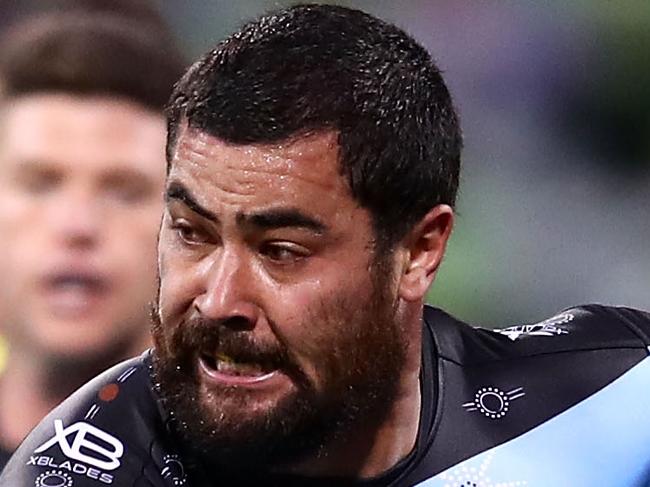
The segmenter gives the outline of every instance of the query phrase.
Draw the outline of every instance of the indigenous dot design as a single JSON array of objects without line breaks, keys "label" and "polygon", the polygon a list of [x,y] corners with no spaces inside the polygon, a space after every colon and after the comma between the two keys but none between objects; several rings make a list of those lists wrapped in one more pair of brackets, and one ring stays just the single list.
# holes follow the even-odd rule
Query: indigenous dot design
[{"label": "indigenous dot design", "polygon": [[493,459],[494,453],[490,451],[479,467],[463,465],[451,469],[441,474],[440,478],[446,481],[443,487],[524,487],[529,484],[525,481],[517,481],[493,482],[488,475],[488,469]]},{"label": "indigenous dot design", "polygon": [[502,418],[507,414],[510,409],[512,401],[526,396],[522,386],[505,392],[497,387],[491,386],[481,388],[475,393],[474,400],[463,404],[462,406],[466,411],[471,412],[478,411],[486,417],[494,420]]},{"label": "indigenous dot design", "polygon": [[[122,374],[117,379],[116,381],[105,385],[100,389],[97,395],[98,399],[103,402],[111,402],[119,395],[120,389],[119,384],[126,382],[134,373],[138,367],[132,366],[123,371]],[[95,415],[101,410],[101,406],[96,403],[92,403],[84,418],[86,420],[90,420],[94,419]]]},{"label": "indigenous dot design", "polygon": [[35,487],[72,487],[73,481],[70,475],[63,471],[59,470],[50,470],[41,474],[36,478],[35,483]]},{"label": "indigenous dot design", "polygon": [[186,485],[187,477],[182,464],[179,459],[178,455],[165,455],[163,458],[163,462],[164,466],[161,472],[162,477],[170,482],[172,486],[179,487]]},{"label": "indigenous dot design", "polygon": [[569,334],[569,331],[561,326],[566,324],[574,320],[575,316],[571,313],[566,312],[555,316],[539,323],[526,325],[520,325],[502,329],[493,330],[508,337],[513,341],[525,336],[538,336],[551,337]]}]

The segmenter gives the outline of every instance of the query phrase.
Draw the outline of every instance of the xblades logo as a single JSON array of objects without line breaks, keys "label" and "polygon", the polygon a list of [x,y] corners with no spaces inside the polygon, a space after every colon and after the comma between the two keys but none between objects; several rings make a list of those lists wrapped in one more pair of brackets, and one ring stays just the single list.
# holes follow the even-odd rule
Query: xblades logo
[{"label": "xblades logo", "polygon": [[[83,462],[103,470],[116,470],[120,465],[120,460],[124,451],[123,445],[118,439],[94,426],[84,422],[78,422],[64,429],[62,420],[58,419],[54,421],[55,435],[49,440],[36,449],[33,453],[41,453],[58,443],[62,452],[66,457]],[[85,452],[93,452],[97,455],[92,455],[82,452],[82,448]],[[71,443],[67,438],[74,434]]]}]

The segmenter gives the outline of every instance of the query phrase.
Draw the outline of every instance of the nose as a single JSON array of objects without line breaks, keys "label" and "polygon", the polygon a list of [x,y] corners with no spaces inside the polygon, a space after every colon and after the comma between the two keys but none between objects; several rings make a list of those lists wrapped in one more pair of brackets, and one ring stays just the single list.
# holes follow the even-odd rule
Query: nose
[{"label": "nose", "polygon": [[254,274],[250,269],[250,264],[233,251],[222,247],[207,264],[204,273],[204,292],[195,298],[194,305],[203,318],[213,320],[228,327],[244,330],[254,328],[260,316],[260,309],[254,300],[252,294]]},{"label": "nose", "polygon": [[92,195],[88,191],[71,190],[61,195],[58,202],[50,206],[50,222],[59,238],[68,246],[77,249],[90,249],[98,243],[102,225],[102,212]]}]

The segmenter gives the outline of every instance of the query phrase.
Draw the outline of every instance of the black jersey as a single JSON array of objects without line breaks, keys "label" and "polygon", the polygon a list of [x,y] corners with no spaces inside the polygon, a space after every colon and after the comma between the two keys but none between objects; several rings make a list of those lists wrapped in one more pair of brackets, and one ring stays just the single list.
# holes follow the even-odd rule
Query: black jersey
[{"label": "black jersey", "polygon": [[[465,325],[439,310],[426,306],[423,319],[422,404],[419,430],[415,448],[404,460],[379,478],[359,482],[334,479],[259,478],[255,485],[331,485],[453,487],[511,487],[650,486],[650,314],[629,309],[591,305],[570,309],[540,323],[490,331]],[[1,487],[98,487],[109,485],[124,487],[211,487],[240,485],[213,471],[208,480],[188,479],[183,465],[187,460],[179,455],[151,384],[151,356],[148,352],[111,369],[87,384],[46,417],[23,443],[0,476]]]}]

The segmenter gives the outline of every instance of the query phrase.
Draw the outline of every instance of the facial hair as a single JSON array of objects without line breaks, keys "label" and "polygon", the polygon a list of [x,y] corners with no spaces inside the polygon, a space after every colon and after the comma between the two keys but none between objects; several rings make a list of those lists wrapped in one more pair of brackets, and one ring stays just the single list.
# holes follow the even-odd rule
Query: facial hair
[{"label": "facial hair", "polygon": [[[255,340],[253,332],[229,325],[197,318],[185,321],[169,331],[154,312],[154,381],[163,408],[172,419],[171,424],[183,452],[189,459],[188,470],[217,471],[220,475],[278,470],[321,455],[333,445],[346,440],[363,426],[378,426],[385,419],[396,396],[400,375],[405,359],[405,337],[395,319],[395,305],[390,293],[385,274],[382,279],[374,278],[371,292],[365,303],[346,292],[323,300],[306,314],[300,327],[334,331],[323,338],[317,363],[321,386],[319,390],[299,366],[290,349],[280,342],[262,343]],[[196,373],[196,362],[199,350],[214,350],[218,348],[226,354],[258,363],[270,363],[293,381],[295,389],[262,413],[243,416],[248,397],[245,390],[224,386],[218,393],[204,393]]]}]

